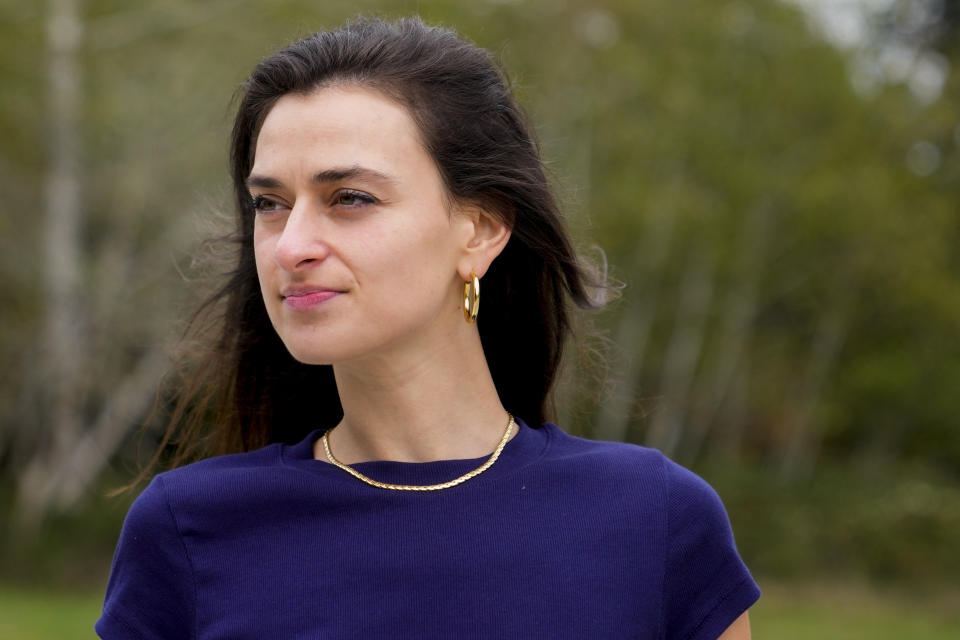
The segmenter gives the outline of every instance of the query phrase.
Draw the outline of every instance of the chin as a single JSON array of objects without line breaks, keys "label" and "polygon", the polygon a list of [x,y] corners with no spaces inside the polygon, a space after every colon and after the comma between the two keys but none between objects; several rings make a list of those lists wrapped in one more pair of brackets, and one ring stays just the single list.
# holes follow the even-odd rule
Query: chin
[{"label": "chin", "polygon": [[274,323],[273,329],[290,356],[300,363],[308,365],[329,365],[351,355],[344,348],[346,340],[330,336],[328,332],[315,332],[312,328],[281,323],[279,327]]},{"label": "chin", "polygon": [[295,360],[303,364],[310,365],[331,365],[337,359],[334,354],[304,345],[292,345],[285,342],[288,351]]},{"label": "chin", "polygon": [[308,365],[330,365],[351,360],[361,356],[366,352],[363,348],[358,349],[355,341],[342,339],[338,340],[328,336],[321,340],[316,340],[317,336],[286,336],[280,335],[281,340],[289,353],[296,361]]}]

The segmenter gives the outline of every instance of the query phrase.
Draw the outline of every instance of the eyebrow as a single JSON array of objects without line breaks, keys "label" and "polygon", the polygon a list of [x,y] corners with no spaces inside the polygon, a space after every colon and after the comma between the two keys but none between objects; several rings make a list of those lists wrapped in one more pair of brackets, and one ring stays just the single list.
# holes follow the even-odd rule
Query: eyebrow
[{"label": "eyebrow", "polygon": [[[325,170],[313,175],[312,182],[319,184],[338,182],[348,179],[355,178],[367,179],[396,185],[398,179],[373,169],[355,165],[350,167],[336,167]],[[272,188],[281,188],[285,185],[274,177],[251,174],[245,181],[247,187]]]}]

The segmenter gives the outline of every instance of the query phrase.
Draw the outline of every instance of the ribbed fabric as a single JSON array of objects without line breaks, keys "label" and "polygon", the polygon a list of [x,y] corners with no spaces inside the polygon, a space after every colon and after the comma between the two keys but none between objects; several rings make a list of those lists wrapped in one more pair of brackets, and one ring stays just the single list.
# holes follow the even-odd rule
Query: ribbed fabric
[{"label": "ribbed fabric", "polygon": [[[569,436],[551,423],[535,429],[519,422],[520,429],[492,468],[462,485],[437,492],[395,492],[370,487],[323,461],[313,460],[313,445],[322,433],[318,430],[293,446],[275,444],[253,452],[213,458],[158,475],[131,506],[120,536],[97,633],[104,639],[220,639],[573,638],[714,639],[759,597],[759,590],[737,554],[727,517],[718,496],[703,480],[652,450],[628,444],[589,441]],[[370,462],[354,465],[363,474],[390,483],[428,484],[446,481],[480,465],[483,459],[423,463]]]}]

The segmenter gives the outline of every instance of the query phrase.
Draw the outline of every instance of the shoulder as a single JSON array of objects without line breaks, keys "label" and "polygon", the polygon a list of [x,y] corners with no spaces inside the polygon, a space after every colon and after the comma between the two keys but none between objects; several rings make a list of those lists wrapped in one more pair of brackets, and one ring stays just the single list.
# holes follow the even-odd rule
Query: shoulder
[{"label": "shoulder", "polygon": [[175,519],[172,512],[161,474],[153,478],[149,484],[136,498],[129,509],[124,521],[123,529],[126,539],[139,540],[145,535],[155,533],[169,534],[169,541],[177,540],[178,534]]},{"label": "shoulder", "polygon": [[551,440],[547,458],[560,462],[577,465],[600,466],[613,470],[638,469],[663,473],[662,467],[667,459],[657,450],[629,443],[593,440],[570,435],[552,423],[545,423],[542,428],[546,430]]},{"label": "shoulder", "polygon": [[709,490],[709,486],[697,476],[671,460],[658,450],[630,443],[593,440],[570,435],[555,425],[548,423],[543,428],[547,429],[552,441],[547,455],[548,461],[563,469],[596,477],[602,477],[630,485],[640,484],[647,488],[655,488],[666,497],[671,485],[680,482],[681,492],[685,492],[694,484],[694,490]]},{"label": "shoulder", "polygon": [[[597,523],[632,524],[632,539],[643,541],[644,548],[660,558],[663,637],[693,640],[710,640],[718,637],[758,599],[760,592],[737,550],[727,513],[717,492],[700,476],[670,459],[657,450],[629,444],[588,440],[571,436],[549,423],[546,427],[552,440],[547,461],[563,481],[564,492],[578,494]],[[625,541],[618,549],[630,548]]]},{"label": "shoulder", "polygon": [[277,466],[282,445],[277,442],[252,451],[215,456],[206,458],[159,474],[169,481],[175,481],[201,475],[239,473]]},{"label": "shoulder", "polygon": [[281,444],[275,443],[253,451],[216,456],[207,458],[160,473],[155,477],[171,490],[201,482],[208,483],[244,477],[275,469],[280,465]]},{"label": "shoulder", "polygon": [[627,497],[646,496],[666,517],[671,533],[700,528],[703,524],[719,532],[730,531],[725,509],[716,491],[700,476],[670,459],[658,450],[633,444],[618,442],[596,441],[569,435],[556,426],[548,423],[544,426],[552,440],[547,457],[547,462],[567,477],[596,486],[615,487]]},{"label": "shoulder", "polygon": [[255,502],[259,495],[265,500],[283,489],[281,485],[289,474],[282,473],[281,444],[272,444],[255,451],[211,457],[157,474],[131,508],[130,517],[147,509],[156,511],[163,507],[169,510],[171,516],[177,523],[206,521],[219,515]]}]

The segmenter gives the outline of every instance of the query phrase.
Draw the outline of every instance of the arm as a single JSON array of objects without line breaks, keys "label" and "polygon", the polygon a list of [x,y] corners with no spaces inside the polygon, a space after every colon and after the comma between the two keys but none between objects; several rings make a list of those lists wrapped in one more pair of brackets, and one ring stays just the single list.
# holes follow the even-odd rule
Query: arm
[{"label": "arm", "polygon": [[751,634],[748,611],[744,613],[734,621],[717,640],[751,640]]},{"label": "arm", "polygon": [[98,635],[106,640],[137,638],[141,640],[174,640],[195,638],[195,600],[193,571],[172,510],[167,500],[162,478],[158,476],[135,501],[127,515],[115,554],[102,614],[94,627]]},{"label": "arm", "polygon": [[759,597],[760,592],[737,552],[726,511],[715,491],[698,476],[674,463],[666,461],[668,496],[668,550],[664,591],[665,614],[664,625],[666,638],[692,640],[742,640],[750,638],[749,623],[745,613]]}]

